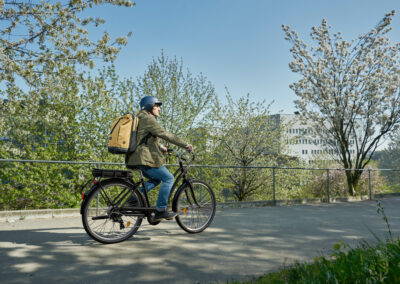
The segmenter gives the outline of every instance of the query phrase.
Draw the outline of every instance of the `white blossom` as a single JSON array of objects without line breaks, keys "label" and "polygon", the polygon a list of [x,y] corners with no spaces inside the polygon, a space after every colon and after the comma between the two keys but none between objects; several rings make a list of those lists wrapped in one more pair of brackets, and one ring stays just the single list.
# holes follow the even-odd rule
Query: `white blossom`
[{"label": "white blossom", "polygon": [[[313,27],[310,36],[317,45],[309,48],[290,27],[282,25],[286,38],[292,45],[291,51],[294,59],[289,65],[292,71],[300,74],[302,78],[289,86],[299,98],[295,103],[303,116],[315,122],[315,131],[324,134],[329,142],[333,137],[337,142],[330,145],[340,153],[340,160],[345,168],[362,169],[367,165],[381,138],[390,133],[400,124],[400,86],[399,82],[400,66],[400,44],[390,46],[390,40],[386,35],[390,29],[391,18],[395,15],[393,11],[386,15],[380,23],[369,32],[358,37],[358,41],[344,41],[340,33],[330,33],[330,28],[324,18],[319,27]],[[349,192],[354,194],[359,176],[359,171],[348,171]],[[350,140],[356,140],[356,154],[351,156],[348,148],[342,148],[337,145],[349,145]],[[359,121],[363,125],[364,133],[358,133],[355,126]],[[330,124],[332,128],[325,128],[326,123]]]}]

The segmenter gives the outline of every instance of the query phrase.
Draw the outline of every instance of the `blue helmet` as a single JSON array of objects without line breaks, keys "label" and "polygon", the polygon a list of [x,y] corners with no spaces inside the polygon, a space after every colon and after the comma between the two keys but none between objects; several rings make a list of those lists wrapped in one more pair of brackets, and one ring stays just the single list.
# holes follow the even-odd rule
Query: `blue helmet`
[{"label": "blue helmet", "polygon": [[162,101],[161,103],[156,97],[152,96],[146,96],[142,98],[140,102],[140,108],[150,112],[152,112],[153,107],[157,104],[158,105],[162,105]]}]

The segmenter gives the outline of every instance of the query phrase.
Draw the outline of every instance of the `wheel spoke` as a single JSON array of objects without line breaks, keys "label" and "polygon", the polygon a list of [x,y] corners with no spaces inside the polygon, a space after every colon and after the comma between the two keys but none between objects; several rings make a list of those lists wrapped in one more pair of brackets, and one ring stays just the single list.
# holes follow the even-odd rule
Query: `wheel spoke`
[{"label": "wheel spoke", "polygon": [[[106,180],[96,190],[86,197],[88,199],[83,210],[83,214],[82,218],[85,229],[92,238],[100,242],[107,243],[113,243],[125,240],[134,234],[138,229],[142,221],[143,216],[126,216],[120,213],[120,208],[116,206],[110,206],[110,200],[112,200],[114,204],[124,204],[130,189],[126,183],[113,180]],[[137,207],[143,207],[142,200],[138,198],[139,203]],[[102,216],[98,219],[92,217]],[[129,227],[127,225],[129,221]]]},{"label": "wheel spoke", "polygon": [[179,214],[177,218],[178,223],[185,231],[193,233],[200,232],[209,226],[213,219],[215,212],[215,208],[216,204],[214,195],[211,189],[205,184],[201,182],[193,182],[192,189],[188,187],[178,193],[179,195],[177,201],[177,209]]}]

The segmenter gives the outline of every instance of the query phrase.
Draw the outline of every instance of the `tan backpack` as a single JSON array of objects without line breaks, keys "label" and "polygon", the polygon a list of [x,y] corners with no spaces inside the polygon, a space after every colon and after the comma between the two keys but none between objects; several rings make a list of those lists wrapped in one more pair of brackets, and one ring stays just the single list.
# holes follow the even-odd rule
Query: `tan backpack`
[{"label": "tan backpack", "polygon": [[137,146],[137,131],[139,120],[135,115],[131,114],[126,114],[122,116],[115,119],[111,125],[108,143],[108,151],[113,154],[127,154],[131,153],[135,151]]}]

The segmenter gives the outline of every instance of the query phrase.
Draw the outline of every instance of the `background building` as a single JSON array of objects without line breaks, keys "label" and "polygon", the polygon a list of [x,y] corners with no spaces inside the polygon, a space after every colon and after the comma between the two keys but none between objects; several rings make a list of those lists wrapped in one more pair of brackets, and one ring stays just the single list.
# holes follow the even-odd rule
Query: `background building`
[{"label": "background building", "polygon": [[[314,161],[334,162],[339,159],[337,151],[327,144],[326,137],[323,137],[314,131],[311,126],[311,122],[303,121],[297,112],[294,114],[279,114],[273,115],[279,124],[280,125],[285,125],[286,130],[282,133],[281,142],[285,144],[283,151],[287,155],[296,157],[308,163]],[[356,152],[356,145],[354,139],[350,141],[350,152],[355,155]],[[357,130],[357,137],[361,137],[361,126]]]}]

